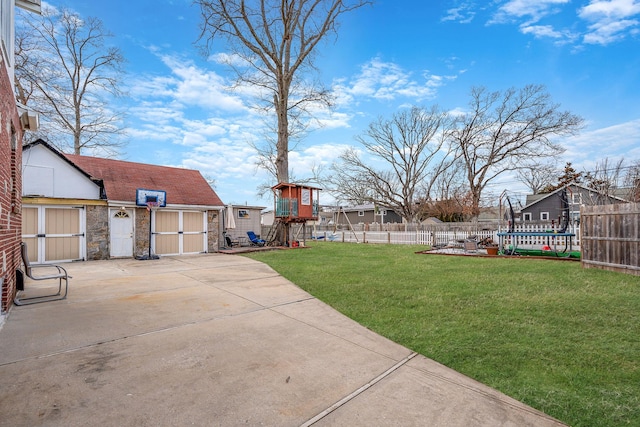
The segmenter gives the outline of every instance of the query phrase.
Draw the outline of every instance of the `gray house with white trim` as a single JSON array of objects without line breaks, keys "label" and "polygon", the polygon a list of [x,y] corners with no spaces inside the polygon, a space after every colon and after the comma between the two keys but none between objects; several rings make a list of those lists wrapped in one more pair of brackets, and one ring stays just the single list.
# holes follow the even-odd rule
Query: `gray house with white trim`
[{"label": "gray house with white trim", "polygon": [[554,222],[558,225],[562,219],[563,201],[562,203],[563,191],[566,188],[566,199],[569,211],[569,217],[570,221],[579,220],[580,214],[580,207],[584,205],[602,205],[628,202],[620,197],[604,194],[584,186],[577,184],[572,184],[567,187],[560,188],[550,193],[528,195],[526,199],[526,204],[521,210],[516,213],[516,217],[523,223],[532,222]]},{"label": "gray house with white trim", "polygon": [[344,225],[348,225],[349,221],[352,224],[370,224],[375,223],[379,224],[396,223],[403,223],[403,220],[401,216],[393,210],[375,206],[372,204],[364,204],[348,207],[340,207],[333,211],[333,220],[335,224]]}]

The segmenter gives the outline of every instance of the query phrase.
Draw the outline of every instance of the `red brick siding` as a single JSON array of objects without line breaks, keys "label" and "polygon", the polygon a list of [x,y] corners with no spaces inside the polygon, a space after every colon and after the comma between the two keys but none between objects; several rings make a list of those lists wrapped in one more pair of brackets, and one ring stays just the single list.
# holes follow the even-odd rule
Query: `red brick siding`
[{"label": "red brick siding", "polygon": [[[22,144],[22,132],[14,98],[13,84],[10,80],[4,63],[0,61],[0,275],[4,280],[2,287],[1,308],[3,313],[7,311],[11,305],[16,291],[16,269],[20,268],[21,216],[21,210],[22,178],[21,174]],[[14,132],[15,148],[12,150],[12,132]]]}]

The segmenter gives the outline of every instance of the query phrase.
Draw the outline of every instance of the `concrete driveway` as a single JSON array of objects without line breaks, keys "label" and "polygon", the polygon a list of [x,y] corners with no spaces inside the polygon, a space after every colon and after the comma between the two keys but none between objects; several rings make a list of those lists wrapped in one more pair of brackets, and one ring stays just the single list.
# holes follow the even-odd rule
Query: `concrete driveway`
[{"label": "concrete driveway", "polygon": [[[496,391],[375,334],[323,304],[263,264],[243,257],[223,254],[208,254],[147,261],[127,260],[94,261],[66,264],[72,277],[68,300],[12,308],[0,330],[0,426],[372,426],[562,426],[559,422]],[[26,282],[27,293],[39,290],[33,282]]]}]

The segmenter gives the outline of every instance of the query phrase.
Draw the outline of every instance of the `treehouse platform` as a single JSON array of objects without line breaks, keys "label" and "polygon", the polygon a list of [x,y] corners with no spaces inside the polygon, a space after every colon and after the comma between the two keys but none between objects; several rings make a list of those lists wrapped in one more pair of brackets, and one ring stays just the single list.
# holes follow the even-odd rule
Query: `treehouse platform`
[{"label": "treehouse platform", "polygon": [[313,187],[306,185],[287,183],[279,183],[271,188],[274,193],[275,201],[274,205],[275,218],[286,224],[293,223],[305,223],[308,221],[316,221],[319,217],[319,196],[320,188]]}]

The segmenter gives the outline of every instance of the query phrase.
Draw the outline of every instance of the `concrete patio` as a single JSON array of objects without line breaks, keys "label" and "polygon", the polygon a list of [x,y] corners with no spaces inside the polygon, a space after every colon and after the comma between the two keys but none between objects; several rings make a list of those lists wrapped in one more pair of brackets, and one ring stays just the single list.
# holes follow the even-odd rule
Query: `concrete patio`
[{"label": "concrete patio", "polygon": [[[540,426],[558,427],[564,424],[517,401],[371,332],[298,288],[264,264],[237,255],[205,254],[146,261],[129,260],[91,261],[65,265],[73,277],[67,300],[12,308],[0,330],[0,426],[239,426]],[[26,292],[37,292],[35,283],[27,281]]]}]

